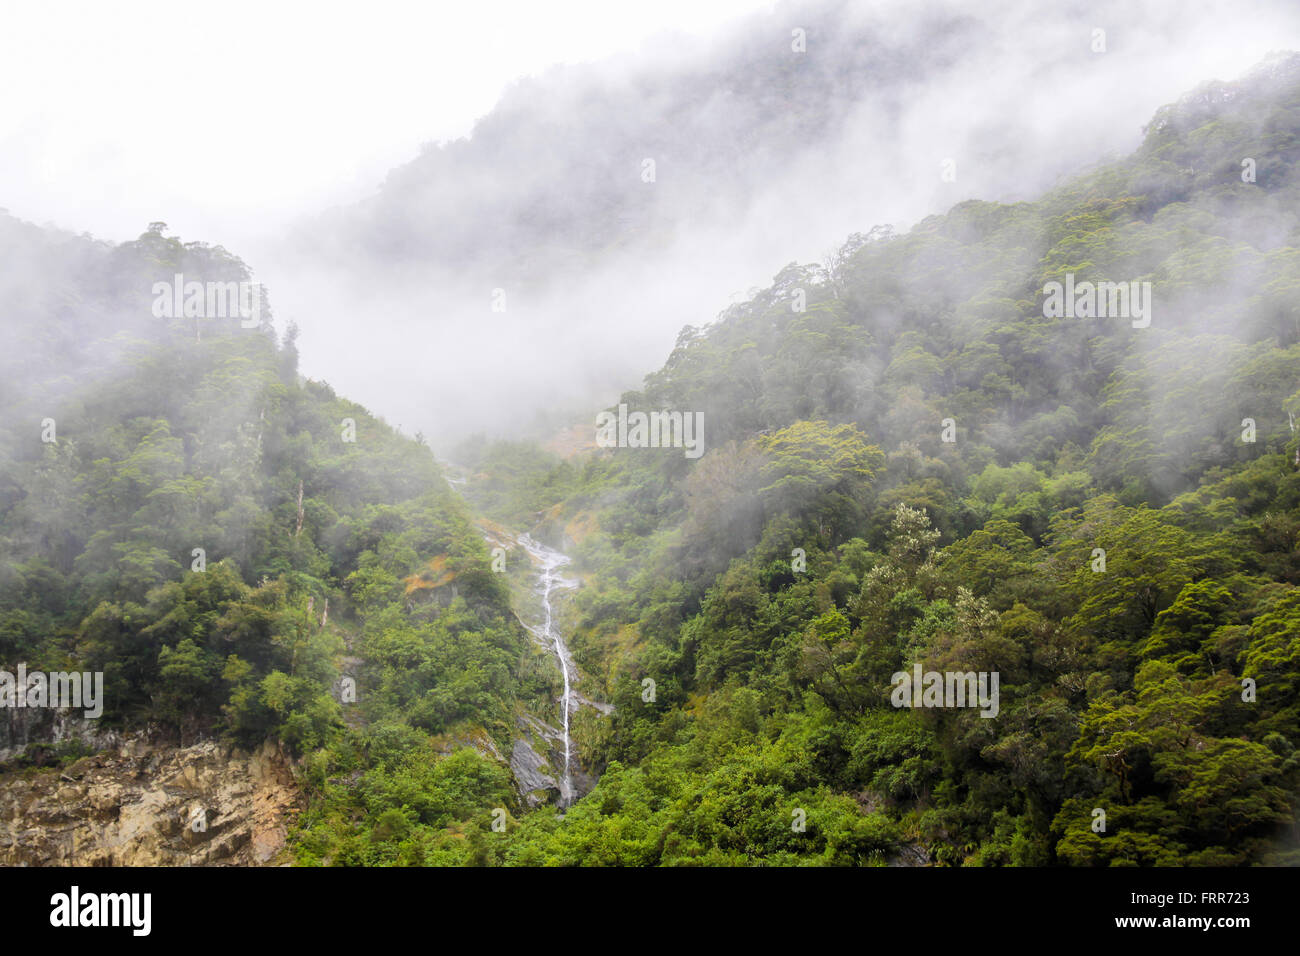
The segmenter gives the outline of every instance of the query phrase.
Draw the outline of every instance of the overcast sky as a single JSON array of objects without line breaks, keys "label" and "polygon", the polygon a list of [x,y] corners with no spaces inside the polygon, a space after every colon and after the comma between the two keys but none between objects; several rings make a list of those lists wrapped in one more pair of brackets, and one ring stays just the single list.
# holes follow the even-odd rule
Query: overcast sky
[{"label": "overcast sky", "polygon": [[574,0],[405,3],[371,0],[364,4],[231,0],[207,4],[161,0],[41,2],[0,5],[0,205],[18,217],[118,241],[135,238],[151,219],[164,217],[177,235],[236,246],[252,221],[277,221],[372,192],[389,169],[414,157],[421,143],[466,135],[512,80],[558,63],[582,62],[626,51],[669,30],[705,35],[740,15],[773,8],[772,0],[655,0],[651,3]]}]

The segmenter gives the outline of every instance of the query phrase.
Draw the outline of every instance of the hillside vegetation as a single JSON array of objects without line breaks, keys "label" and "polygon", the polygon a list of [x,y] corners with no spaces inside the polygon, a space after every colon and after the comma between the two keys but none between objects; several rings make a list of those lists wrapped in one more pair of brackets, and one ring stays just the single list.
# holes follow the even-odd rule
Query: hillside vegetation
[{"label": "hillside vegetation", "polygon": [[[155,316],[150,289],[176,275],[247,281],[247,266],[223,248],[177,241],[157,222],[137,240],[116,246],[0,218],[0,250],[7,258],[0,397],[0,659],[32,669],[103,671],[106,725],[175,739],[286,743],[309,801],[290,842],[300,864],[716,864],[1205,865],[1300,862],[1296,822],[1300,777],[1300,199],[1300,56],[1284,55],[1233,84],[1210,84],[1156,113],[1140,149],[1021,204],[968,201],[899,235],[882,226],[852,237],[826,265],[790,265],[766,288],[702,328],[685,327],[665,364],[621,400],[632,409],[702,413],[706,454],[696,460],[677,448],[586,448],[563,460],[527,443],[465,446],[466,501],[452,490],[429,448],[298,372],[295,327],[277,339],[268,302],[257,323]],[[517,617],[472,512],[567,550],[584,582],[563,617],[587,695],[615,706],[611,716],[576,715],[574,735],[600,783],[564,813],[522,800],[505,757],[523,714],[554,707],[557,683]],[[893,706],[893,675],[914,670],[999,675],[998,708]],[[1146,316],[1050,317],[1044,287],[1079,282],[1150,283]],[[459,162],[457,146],[425,158],[405,176]],[[537,229],[573,232],[545,209]],[[23,273],[55,277],[34,288]]]},{"label": "hillside vegetation", "polygon": [[[1237,84],[1209,84],[1156,114],[1137,153],[1067,182],[1031,204],[964,203],[900,236],[883,227],[851,239],[827,268],[790,265],[768,288],[703,329],[685,328],[667,364],[621,400],[631,408],[703,411],[708,454],[693,463],[678,449],[618,448],[563,463],[516,445],[492,452],[515,479],[511,496],[492,478],[481,501],[503,513],[559,505],[548,526],[555,536],[578,515],[598,529],[573,547],[596,581],[580,595],[579,661],[618,707],[602,749],[610,765],[598,788],[558,826],[530,818],[505,860],[645,864],[874,863],[914,846],[942,864],[1202,865],[1296,862],[1295,816],[1300,775],[1300,433],[1300,138],[1300,56],[1277,56]],[[974,709],[891,707],[891,676],[922,670],[1000,673],[1001,710],[991,719]],[[1045,318],[1044,286],[1072,274],[1080,281],[1151,282],[1152,318]]]}]

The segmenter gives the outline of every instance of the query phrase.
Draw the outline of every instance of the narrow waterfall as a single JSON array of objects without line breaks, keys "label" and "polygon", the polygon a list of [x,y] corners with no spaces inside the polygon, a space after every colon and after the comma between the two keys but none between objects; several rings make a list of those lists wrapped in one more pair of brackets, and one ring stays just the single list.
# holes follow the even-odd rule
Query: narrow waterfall
[{"label": "narrow waterfall", "polygon": [[570,716],[573,706],[574,665],[560,628],[555,623],[553,597],[557,591],[574,588],[577,583],[561,576],[560,569],[571,561],[567,556],[543,545],[524,533],[517,539],[538,565],[540,570],[538,588],[543,608],[543,624],[532,631],[544,645],[551,648],[555,654],[563,680],[563,692],[561,700],[564,758],[563,772],[559,782],[560,792],[559,806],[563,808],[572,803],[576,795],[572,779],[572,740],[570,730]]}]

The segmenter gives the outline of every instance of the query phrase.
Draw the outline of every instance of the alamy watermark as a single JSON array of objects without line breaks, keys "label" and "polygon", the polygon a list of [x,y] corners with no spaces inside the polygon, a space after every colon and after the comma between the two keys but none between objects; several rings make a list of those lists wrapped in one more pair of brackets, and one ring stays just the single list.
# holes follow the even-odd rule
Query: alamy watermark
[{"label": "alamy watermark", "polygon": [[686,459],[697,459],[703,454],[703,412],[629,412],[627,404],[619,404],[617,412],[603,411],[596,415],[596,445],[602,448],[683,448]]},{"label": "alamy watermark", "polygon": [[176,273],[171,283],[161,281],[153,283],[152,292],[154,299],[152,306],[153,316],[160,318],[200,318],[215,319],[238,318],[242,328],[251,329],[259,326],[261,318],[262,291],[260,283],[252,281],[186,281],[183,273]]},{"label": "alamy watermark", "polygon": [[51,926],[66,928],[89,927],[129,927],[135,937],[149,936],[151,929],[151,892],[114,893],[81,892],[78,885],[72,885],[68,893],[56,893],[50,897],[51,910],[49,921]]},{"label": "alamy watermark", "polygon": [[980,717],[995,718],[999,711],[999,672],[943,672],[931,671],[923,673],[920,664],[915,664],[912,672],[896,672],[891,677],[892,690],[890,698],[893,707],[981,707]]},{"label": "alamy watermark", "polygon": [[19,664],[16,673],[0,670],[0,708],[60,708],[83,709],[85,718],[92,719],[101,717],[103,709],[103,672],[38,672],[28,673],[25,664]]},{"label": "alamy watermark", "polygon": [[1086,281],[1076,284],[1074,274],[1066,273],[1064,282],[1049,281],[1044,286],[1043,316],[1049,318],[1131,318],[1132,328],[1146,328],[1152,323],[1152,282],[1096,282]]}]

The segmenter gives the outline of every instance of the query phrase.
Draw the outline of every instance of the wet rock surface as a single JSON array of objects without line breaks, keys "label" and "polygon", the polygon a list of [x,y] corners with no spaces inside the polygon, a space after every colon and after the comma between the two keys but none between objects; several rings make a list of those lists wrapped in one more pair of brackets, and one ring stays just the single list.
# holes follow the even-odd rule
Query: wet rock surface
[{"label": "wet rock surface", "polygon": [[558,796],[559,788],[555,779],[547,772],[550,768],[545,760],[524,739],[516,739],[513,744],[510,762],[510,767],[521,795],[529,806],[537,806]]}]

